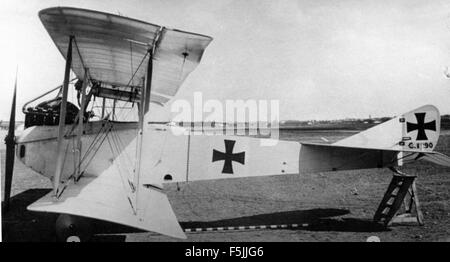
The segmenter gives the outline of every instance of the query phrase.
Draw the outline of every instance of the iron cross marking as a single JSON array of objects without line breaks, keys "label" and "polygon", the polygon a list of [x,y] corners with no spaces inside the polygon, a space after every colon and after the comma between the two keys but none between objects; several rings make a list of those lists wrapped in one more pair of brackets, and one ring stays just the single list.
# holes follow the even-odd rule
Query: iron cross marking
[{"label": "iron cross marking", "polygon": [[412,131],[418,130],[417,136],[416,140],[428,140],[425,130],[431,130],[436,131],[436,122],[435,120],[425,123],[425,117],[426,113],[415,113],[416,119],[417,119],[417,123],[413,123],[407,122],[407,131],[408,133]]},{"label": "iron cross marking", "polygon": [[214,162],[224,160],[224,165],[222,171],[222,173],[227,174],[233,174],[233,169],[232,162],[235,161],[243,165],[245,164],[245,152],[233,153],[234,146],[236,141],[232,140],[224,140],[225,144],[225,153],[223,152],[218,151],[214,149],[213,152],[212,162]]}]

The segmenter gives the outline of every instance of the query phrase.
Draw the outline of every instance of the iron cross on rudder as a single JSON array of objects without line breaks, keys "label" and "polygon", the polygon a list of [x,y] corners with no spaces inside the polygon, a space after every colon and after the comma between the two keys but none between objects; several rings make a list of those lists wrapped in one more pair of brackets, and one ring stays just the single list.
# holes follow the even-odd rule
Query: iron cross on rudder
[{"label": "iron cross on rudder", "polygon": [[232,140],[224,140],[225,144],[225,153],[223,152],[218,151],[214,149],[213,152],[212,162],[224,160],[224,165],[222,171],[222,173],[227,174],[233,174],[233,169],[232,162],[235,161],[243,165],[245,164],[245,152],[233,153],[234,146],[236,141]]},{"label": "iron cross on rudder", "polygon": [[408,133],[413,131],[418,130],[417,136],[416,140],[425,140],[429,139],[427,138],[425,130],[429,130],[436,131],[436,122],[435,120],[425,123],[425,117],[426,113],[415,113],[416,119],[417,119],[417,123],[413,123],[407,122],[407,131]]}]

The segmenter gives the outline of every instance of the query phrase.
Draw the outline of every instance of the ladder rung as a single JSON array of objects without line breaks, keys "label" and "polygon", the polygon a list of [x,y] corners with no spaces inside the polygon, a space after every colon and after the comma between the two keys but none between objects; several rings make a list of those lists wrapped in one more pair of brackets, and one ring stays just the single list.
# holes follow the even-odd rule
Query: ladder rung
[{"label": "ladder rung", "polygon": [[393,218],[395,214],[403,203],[406,205],[405,198],[408,194],[411,196],[411,200],[414,204],[414,189],[410,189],[415,177],[398,176],[394,175],[384,196],[375,214],[374,220],[383,221],[387,225]]}]

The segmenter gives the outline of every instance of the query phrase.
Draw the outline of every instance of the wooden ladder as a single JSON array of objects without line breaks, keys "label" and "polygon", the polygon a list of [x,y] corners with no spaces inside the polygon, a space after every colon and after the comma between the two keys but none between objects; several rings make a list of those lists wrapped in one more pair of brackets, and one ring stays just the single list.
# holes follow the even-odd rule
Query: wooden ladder
[{"label": "wooden ladder", "polygon": [[[407,223],[416,222],[420,225],[423,225],[423,216],[421,211],[416,189],[415,182],[416,176],[407,175],[393,168],[390,169],[395,173],[374,216],[374,222],[383,222],[386,227],[394,223]],[[397,213],[400,209],[404,202],[405,210],[404,214],[397,215]],[[416,214],[413,214],[414,208],[415,207]]]}]

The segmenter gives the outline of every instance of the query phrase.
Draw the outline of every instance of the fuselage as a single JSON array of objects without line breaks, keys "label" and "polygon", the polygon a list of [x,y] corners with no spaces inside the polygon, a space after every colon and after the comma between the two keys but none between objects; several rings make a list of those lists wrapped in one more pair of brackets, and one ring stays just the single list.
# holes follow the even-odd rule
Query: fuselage
[{"label": "fuselage", "polygon": [[[118,153],[125,148],[129,147],[131,142],[136,138],[137,132],[137,122],[130,122],[93,121],[85,124],[83,134],[81,137],[81,149],[82,163],[80,169],[87,175],[92,175],[99,174],[111,165]],[[19,160],[32,169],[45,177],[52,178],[55,172],[56,164],[58,126],[47,126],[34,126],[26,128],[17,138],[16,154]],[[65,129],[64,150],[63,154],[65,154],[62,178],[66,178],[73,174],[75,170],[76,149],[75,146],[77,138],[74,125],[66,125]]]}]

